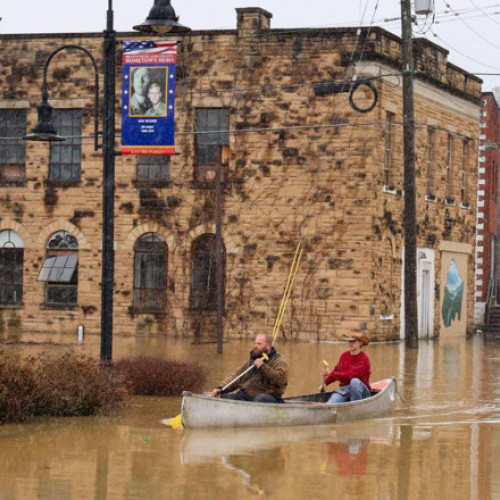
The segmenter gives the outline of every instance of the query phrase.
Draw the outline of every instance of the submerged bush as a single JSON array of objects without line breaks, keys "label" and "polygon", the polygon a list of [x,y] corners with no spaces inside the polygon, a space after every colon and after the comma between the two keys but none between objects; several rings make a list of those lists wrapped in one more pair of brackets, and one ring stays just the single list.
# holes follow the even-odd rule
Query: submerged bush
[{"label": "submerged bush", "polygon": [[67,353],[60,357],[54,358],[43,355],[33,358],[33,365],[37,384],[33,411],[33,415],[74,416],[84,416],[93,415],[99,412],[109,413],[115,411],[121,407],[128,393],[127,389],[122,379],[111,369],[92,358],[71,353]]},{"label": "submerged bush", "polygon": [[117,373],[127,382],[132,393],[136,395],[169,396],[180,396],[184,390],[195,392],[200,392],[204,386],[205,380],[205,374],[201,367],[194,364],[169,360],[161,360],[149,357],[138,357],[136,358],[125,358],[115,363],[114,368]]},{"label": "submerged bush", "polygon": [[108,414],[122,406],[128,393],[127,388],[122,379],[108,367],[103,366],[95,359],[85,356],[69,353],[59,357],[42,354],[24,359],[14,354],[0,351],[0,423],[22,421],[31,416],[81,416],[94,415],[100,412]]},{"label": "submerged bush", "polygon": [[0,424],[8,422],[21,422],[32,416],[88,416],[100,413],[109,414],[119,409],[124,404],[128,394],[164,396],[180,396],[183,390],[200,391],[205,383],[205,374],[199,366],[188,363],[160,360],[147,357],[129,358],[116,362],[112,368],[103,365],[96,359],[83,355],[72,353],[67,353],[60,356],[46,353],[26,358],[14,353],[0,350]]},{"label": "submerged bush", "polygon": [[7,355],[4,351],[0,351],[0,424],[11,421],[22,421],[31,414],[33,407],[33,397],[36,392],[36,385],[33,371],[29,365],[22,363],[19,356],[11,354]]}]

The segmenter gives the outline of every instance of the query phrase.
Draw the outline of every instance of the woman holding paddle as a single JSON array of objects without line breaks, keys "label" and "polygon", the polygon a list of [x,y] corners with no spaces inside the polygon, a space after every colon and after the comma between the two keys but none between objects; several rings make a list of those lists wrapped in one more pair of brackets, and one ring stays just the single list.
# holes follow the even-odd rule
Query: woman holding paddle
[{"label": "woman holding paddle", "polygon": [[331,403],[340,403],[348,401],[354,401],[366,398],[371,396],[369,380],[371,370],[369,357],[362,351],[362,347],[368,345],[369,339],[361,331],[353,330],[348,334],[341,337],[349,342],[349,350],[344,352],[341,356],[336,366],[330,371],[325,366],[322,370],[322,374],[324,378],[324,383],[320,387],[320,391],[324,391],[324,386],[336,381],[339,381],[339,388],[334,391],[328,402]]},{"label": "woman holding paddle", "polygon": [[273,336],[259,333],[256,338],[248,361],[244,363],[225,381],[212,391],[212,396],[227,399],[260,402],[283,403],[282,396],[286,390],[288,379],[288,365],[284,359],[273,346]]}]

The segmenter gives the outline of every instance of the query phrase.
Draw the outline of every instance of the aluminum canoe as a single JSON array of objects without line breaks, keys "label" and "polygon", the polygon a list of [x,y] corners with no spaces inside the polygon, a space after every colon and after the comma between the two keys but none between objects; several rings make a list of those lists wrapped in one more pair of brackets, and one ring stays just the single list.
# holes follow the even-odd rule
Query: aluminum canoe
[{"label": "aluminum canoe", "polygon": [[358,401],[336,404],[326,403],[331,393],[322,393],[286,398],[284,404],[244,402],[212,397],[206,394],[195,394],[184,391],[181,411],[183,427],[191,429],[202,428],[222,428],[288,426],[330,424],[378,417],[390,414],[394,407],[396,396],[396,386],[394,376],[387,379],[371,384],[374,393],[371,397]]}]

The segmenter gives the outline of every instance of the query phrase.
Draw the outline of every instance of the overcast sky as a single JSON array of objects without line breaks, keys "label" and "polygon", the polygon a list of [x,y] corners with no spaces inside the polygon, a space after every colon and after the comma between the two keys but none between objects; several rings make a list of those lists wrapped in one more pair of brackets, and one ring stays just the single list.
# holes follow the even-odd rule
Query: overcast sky
[{"label": "overcast sky", "polygon": [[[172,4],[180,18],[181,23],[194,29],[234,29],[236,25],[235,7],[261,7],[273,13],[272,28],[309,27],[330,27],[372,25],[380,26],[400,35],[400,19],[386,21],[400,16],[400,0],[172,0]],[[481,77],[484,81],[484,91],[500,85],[500,0],[435,0],[435,16],[418,16],[418,26],[414,26],[414,35],[426,37],[450,51],[449,61]],[[105,28],[108,0],[0,0],[0,33],[100,32]],[[127,31],[144,20],[153,4],[153,0],[114,0],[115,26],[116,31]]]}]

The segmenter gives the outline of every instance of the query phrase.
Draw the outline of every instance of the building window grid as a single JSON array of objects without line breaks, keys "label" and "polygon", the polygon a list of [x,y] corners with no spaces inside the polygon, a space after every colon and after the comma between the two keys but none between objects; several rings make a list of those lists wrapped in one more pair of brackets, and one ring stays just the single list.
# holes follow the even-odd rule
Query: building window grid
[{"label": "building window grid", "polygon": [[386,114],[385,132],[384,147],[384,184],[387,188],[394,189],[393,180],[392,163],[393,165],[393,153],[392,149],[393,143],[393,135],[394,113],[388,112]]},{"label": "building window grid", "polygon": [[49,306],[71,306],[77,304],[78,288],[78,243],[75,237],[70,233],[66,231],[59,231],[51,235],[47,244],[46,255],[45,260],[39,275],[38,281],[45,281],[45,304]]},{"label": "building window grid", "polygon": [[22,240],[18,234],[9,229],[0,231],[0,305],[5,306],[12,306],[21,305],[23,298],[23,275],[24,253],[24,246]]},{"label": "building window grid", "polygon": [[[191,309],[212,311],[216,310],[217,302],[216,261],[216,239],[214,234],[207,233],[200,236],[193,242],[191,253],[191,270],[192,268],[190,299],[190,305]],[[223,254],[222,258],[223,264],[223,280],[225,275],[225,251],[223,248]],[[223,281],[223,289],[225,285]]]},{"label": "building window grid", "polygon": [[137,241],[134,251],[134,308],[142,312],[147,312],[156,313],[164,311],[166,303],[166,278],[167,272],[168,252],[166,244],[163,238],[159,235],[155,233],[149,233],[144,235]]},{"label": "building window grid", "polygon": [[452,174],[453,166],[452,168],[453,156],[453,138],[452,134],[448,134],[447,139],[447,159],[446,168],[445,191],[445,200],[449,202],[453,202],[453,178]]},{"label": "building window grid", "polygon": [[56,181],[79,181],[81,177],[82,122],[82,109],[54,109],[52,120],[56,129],[61,136],[66,137],[65,141],[50,143],[49,170],[49,179]]},{"label": "building window grid", "polygon": [[209,176],[209,171],[213,171],[213,167],[216,165],[217,157],[217,153],[219,146],[229,145],[229,108],[198,108],[196,111],[196,149],[195,154],[196,162],[194,176],[196,181],[201,182],[212,182],[216,179],[214,175]]},{"label": "building window grid", "polygon": [[429,127],[427,131],[427,154],[426,177],[426,195],[429,197],[434,197],[434,175],[435,153],[435,129]]},{"label": "building window grid", "polygon": [[0,183],[4,182],[24,182],[25,178],[26,152],[26,144],[23,138],[26,132],[27,114],[25,109],[0,109]]},{"label": "building window grid", "polygon": [[170,174],[170,156],[160,155],[143,155],[137,157],[137,181],[141,183],[170,182],[171,179]]}]

